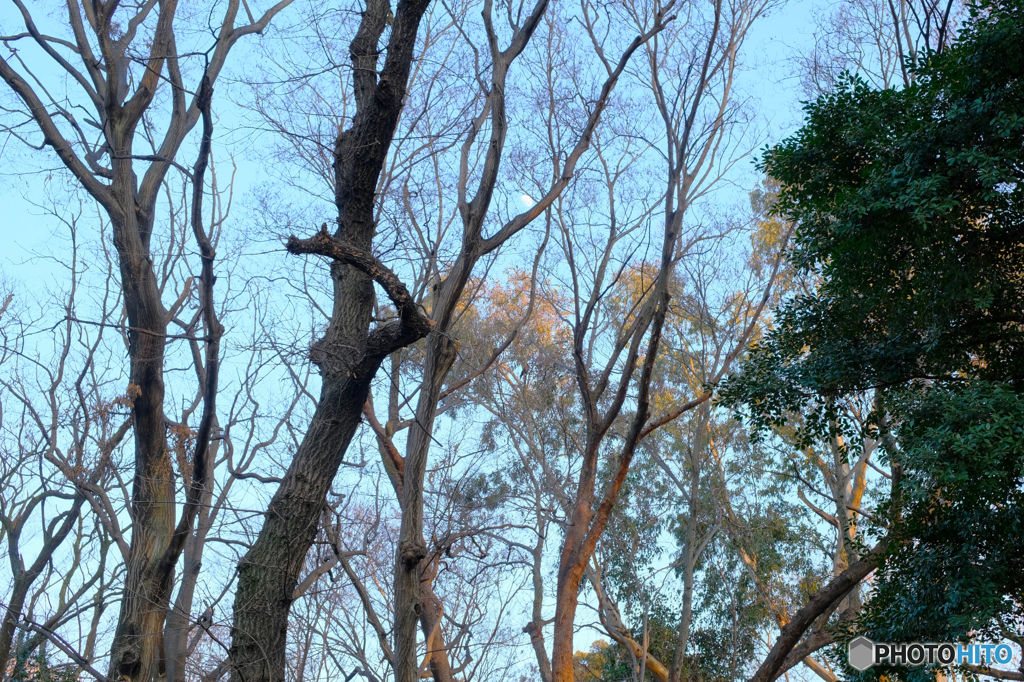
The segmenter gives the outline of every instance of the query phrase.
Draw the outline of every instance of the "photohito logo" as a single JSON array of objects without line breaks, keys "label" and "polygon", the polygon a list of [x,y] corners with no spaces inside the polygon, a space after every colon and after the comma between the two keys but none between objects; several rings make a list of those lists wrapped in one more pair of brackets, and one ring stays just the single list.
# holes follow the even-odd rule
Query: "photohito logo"
[{"label": "photohito logo", "polygon": [[862,635],[848,643],[848,661],[853,668],[861,671],[878,664],[913,666],[935,664],[947,665],[954,664],[992,665],[1009,663],[1012,658],[1012,648],[1007,644],[996,644],[912,643],[876,643]]}]

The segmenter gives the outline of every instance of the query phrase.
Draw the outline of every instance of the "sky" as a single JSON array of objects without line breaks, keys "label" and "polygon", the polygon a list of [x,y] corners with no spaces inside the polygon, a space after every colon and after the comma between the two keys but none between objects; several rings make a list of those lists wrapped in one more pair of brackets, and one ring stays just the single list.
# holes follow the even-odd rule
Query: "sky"
[{"label": "sky", "polygon": [[[742,88],[756,99],[766,126],[762,142],[778,141],[797,128],[801,119],[799,83],[791,74],[790,58],[810,43],[813,26],[810,16],[812,8],[822,3],[813,0],[790,0],[757,25],[748,39]],[[59,283],[59,270],[42,258],[50,252],[49,242],[58,224],[33,204],[45,203],[44,177],[37,173],[25,176],[18,173],[16,161],[24,152],[18,140],[8,139],[0,140],[0,201],[3,207],[3,217],[0,222],[0,274],[5,280],[17,282],[20,289],[31,290]],[[237,139],[218,150],[224,154],[230,153],[238,166],[235,189],[236,203],[242,206],[257,184],[263,180],[260,140],[247,137],[240,144]],[[7,35],[23,31],[19,13],[13,2],[0,3],[0,32]],[[738,192],[745,193],[756,179],[752,158],[740,163],[735,171]],[[217,112],[220,129],[230,128],[230,111],[222,106]],[[49,21],[60,19],[55,13]],[[56,164],[56,158],[51,151],[50,157]]]}]

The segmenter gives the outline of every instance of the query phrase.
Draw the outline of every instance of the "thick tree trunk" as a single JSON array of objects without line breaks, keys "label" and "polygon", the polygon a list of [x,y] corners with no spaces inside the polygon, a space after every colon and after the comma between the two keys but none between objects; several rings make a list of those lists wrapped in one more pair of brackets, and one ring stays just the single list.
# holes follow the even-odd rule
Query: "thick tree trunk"
[{"label": "thick tree trunk", "polygon": [[[77,180],[109,215],[121,278],[121,292],[127,319],[130,367],[126,394],[130,401],[135,448],[135,465],[131,506],[131,533],[119,619],[114,634],[107,677],[118,682],[147,682],[163,673],[163,626],[176,564],[196,511],[196,488],[189,488],[182,522],[175,528],[175,482],[165,434],[163,361],[167,321],[150,250],[158,192],[184,138],[203,114],[202,168],[195,166],[195,196],[202,197],[202,177],[209,148],[209,99],[215,79],[231,47],[240,36],[261,30],[288,3],[279,3],[251,26],[235,27],[238,2],[229,3],[202,84],[190,105],[178,71],[173,32],[177,0],[160,0],[155,17],[151,13],[154,5],[139,6],[134,18],[118,3],[90,3],[87,27],[76,2],[69,5],[75,43],[70,49],[81,57],[85,70],[75,73],[72,66],[47,47],[53,57],[83,85],[93,104],[105,144],[82,159],[62,134],[49,110],[26,80],[4,60],[0,60],[0,75],[26,106],[49,145]],[[136,128],[146,114],[159,89],[169,79],[170,120],[153,161],[140,182],[133,169],[133,140]],[[204,457],[206,438],[199,436],[195,461],[198,486],[205,484]],[[212,287],[212,247],[202,248],[205,281]],[[143,44],[133,43],[135,23],[144,21],[150,26]],[[110,171],[101,171],[91,154],[109,152]],[[131,80],[126,67],[129,56],[145,65]],[[22,7],[27,29],[42,44],[49,40],[38,36],[27,9]],[[76,130],[80,127],[66,111],[60,110]],[[209,380],[213,390],[205,397],[215,396],[216,379]],[[174,62],[167,75],[163,69],[167,60]],[[210,327],[210,338],[221,334]],[[199,206],[193,201],[194,217]],[[100,59],[92,51],[98,46]],[[215,378],[215,366],[208,371]]]},{"label": "thick tree trunk", "polygon": [[[192,224],[202,254],[202,315],[206,328],[206,360],[202,418],[197,432],[192,472],[180,521],[176,524],[176,491],[163,406],[165,394],[163,367],[168,322],[150,252],[154,204],[138,206],[137,180],[131,165],[132,139],[137,118],[123,116],[124,111],[112,106],[111,122],[114,157],[125,161],[114,164],[112,193],[117,205],[125,208],[119,218],[113,221],[113,241],[118,253],[125,308],[129,324],[130,382],[127,393],[131,403],[136,456],[132,498],[132,529],[121,610],[111,650],[111,662],[106,677],[113,682],[147,682],[166,675],[163,632],[176,566],[192,529],[204,491],[210,484],[209,447],[218,387],[219,340],[224,330],[216,319],[212,299],[214,250],[202,229],[203,180],[209,157],[213,124],[211,111],[212,83],[205,75],[196,98],[203,117],[203,134],[193,176]],[[157,44],[168,41],[175,3],[168,4],[159,19]],[[139,86],[140,92],[154,90],[157,73],[149,72]]]},{"label": "thick tree trunk", "polygon": [[[133,429],[135,444],[135,471],[132,496],[132,530],[120,613],[112,647],[108,679],[112,682],[148,682],[161,674],[162,634],[168,599],[168,587],[157,573],[157,565],[169,545],[175,522],[175,489],[171,459],[167,445],[163,404],[165,392],[163,373],[164,348],[166,341],[166,315],[152,267],[148,245],[151,226],[139,225],[132,210],[126,223],[114,222],[114,243],[118,252],[125,305],[129,327],[130,382],[127,393],[132,403]],[[135,177],[128,164],[119,164],[120,171],[113,184],[120,206],[134,206]],[[119,156],[131,157],[132,150],[129,141],[116,150]]]},{"label": "thick tree trunk", "polygon": [[323,381],[319,402],[311,423],[265,515],[265,523],[254,545],[240,562],[229,657],[232,682],[282,682],[285,671],[285,649],[289,612],[301,570],[316,533],[328,490],[361,419],[371,382],[381,362],[390,353],[423,337],[430,327],[409,327],[409,317],[415,313],[413,302],[402,310],[395,293],[409,294],[391,272],[388,290],[403,319],[398,325],[369,332],[374,301],[373,277],[380,277],[386,269],[372,258],[376,189],[404,101],[420,21],[428,5],[427,0],[400,0],[395,11],[384,67],[378,72],[378,44],[388,22],[390,4],[385,0],[369,0],[350,48],[357,111],[350,128],[339,134],[334,148],[335,201],[338,212],[337,228],[332,237],[325,232],[309,242],[310,250],[302,250],[299,240],[288,242],[291,253],[322,253],[335,259],[331,266],[334,300],[331,321],[324,337],[311,348],[311,360],[320,367]]},{"label": "thick tree trunk", "polygon": [[567,530],[564,548],[561,556],[556,595],[556,602],[551,662],[552,668],[552,682],[574,682],[573,647],[575,617],[578,605],[578,595],[588,557],[581,559],[580,555],[593,515],[591,511],[591,500],[579,500],[574,508],[572,518]]},{"label": "thick tree trunk", "polygon": [[[239,580],[234,603],[231,652],[231,679],[235,682],[281,682],[285,677],[285,650],[290,609],[307,553],[314,540],[329,488],[341,463],[344,454],[359,424],[361,411],[373,375],[373,371],[349,377],[344,374],[325,377],[319,403],[311,424],[266,512],[264,525],[255,543],[239,563]],[[372,301],[369,279],[350,270],[349,279],[361,279],[366,288],[364,301]],[[361,313],[369,324],[370,304]]]}]

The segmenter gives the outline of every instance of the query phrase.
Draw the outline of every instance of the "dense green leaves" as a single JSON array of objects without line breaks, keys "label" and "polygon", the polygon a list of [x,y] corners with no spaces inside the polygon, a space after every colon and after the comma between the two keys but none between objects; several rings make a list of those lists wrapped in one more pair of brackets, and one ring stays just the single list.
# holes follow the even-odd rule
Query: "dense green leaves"
[{"label": "dense green leaves", "polygon": [[819,282],[814,292],[788,300],[775,315],[775,326],[724,390],[725,400],[768,435],[786,424],[799,423],[798,448],[843,430],[838,403],[878,388],[882,408],[860,434],[879,438],[886,455],[902,475],[890,501],[878,510],[876,532],[889,534],[890,552],[880,568],[860,626],[878,639],[926,641],[1005,636],[1000,624],[1019,617],[1024,595],[1024,562],[1021,551],[1024,454],[1024,79],[1024,4],[1012,1],[976,5],[957,42],[948,51],[928,57],[911,87],[878,91],[848,75],[837,92],[806,106],[807,123],[796,135],[764,154],[763,168],[782,184],[776,211],[799,224],[791,259],[797,270]]},{"label": "dense green leaves", "polygon": [[879,91],[850,76],[838,92],[808,106],[806,127],[764,156],[764,168],[783,184],[776,210],[800,223],[791,260],[802,270],[822,278],[814,294],[795,299],[778,314],[775,331],[752,357],[743,378],[733,385],[730,396],[772,403],[773,410],[796,407],[804,394],[863,389],[878,385],[898,385],[912,378],[978,375],[1018,382],[1024,374],[1021,327],[1024,307],[1024,166],[1020,155],[1024,142],[1024,17],[1020,3],[997,3],[977,9],[959,41],[948,52],[932,57],[911,88]]},{"label": "dense green leaves", "polygon": [[998,624],[1020,616],[1024,595],[1024,467],[1024,396],[1001,383],[971,382],[965,385],[909,391],[894,408],[905,416],[899,431],[902,458],[907,462],[907,472],[900,485],[902,496],[890,511],[900,519],[892,525],[892,552],[878,578],[863,624],[884,641],[905,641],[922,638],[928,641],[964,640],[970,632],[996,641],[1003,636]]}]

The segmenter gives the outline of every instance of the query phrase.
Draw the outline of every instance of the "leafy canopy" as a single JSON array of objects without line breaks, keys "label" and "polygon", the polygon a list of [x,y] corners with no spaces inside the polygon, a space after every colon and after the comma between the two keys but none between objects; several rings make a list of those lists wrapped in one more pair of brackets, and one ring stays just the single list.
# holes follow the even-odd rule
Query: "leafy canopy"
[{"label": "leafy canopy", "polygon": [[862,628],[880,639],[965,639],[970,632],[1000,636],[1024,604],[1024,513],[1024,157],[1024,5],[1018,0],[992,0],[976,5],[953,47],[924,61],[909,88],[878,90],[847,74],[837,92],[808,105],[803,129],[764,155],[762,168],[781,184],[776,211],[799,225],[790,259],[800,274],[819,283],[813,292],[791,298],[776,312],[774,329],[754,348],[739,374],[724,385],[724,400],[767,434],[798,417],[804,445],[844,427],[836,406],[845,397],[876,389],[878,410],[871,426],[896,474],[891,499],[876,512],[876,531],[889,537],[889,551],[878,572],[873,597],[861,619]]}]

